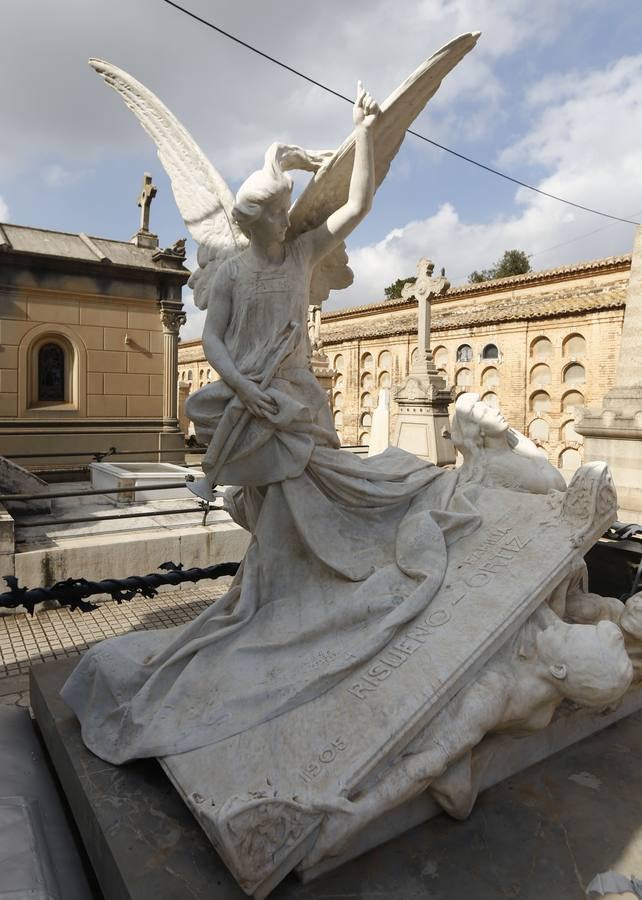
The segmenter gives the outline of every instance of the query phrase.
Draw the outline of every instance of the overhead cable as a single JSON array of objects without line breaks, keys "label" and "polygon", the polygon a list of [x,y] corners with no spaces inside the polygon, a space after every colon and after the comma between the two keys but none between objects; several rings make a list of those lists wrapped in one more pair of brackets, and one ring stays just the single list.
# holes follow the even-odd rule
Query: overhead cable
[{"label": "overhead cable", "polygon": [[[409,128],[407,133],[460,159],[485,171],[543,196],[587,212],[617,221],[637,226],[641,223],[592,208],[561,197],[543,190],[489,166],[437,142]],[[330,94],[353,105],[352,99],[247,42],[171,0],[161,0],[166,4],[270,62],[303,79]]]}]

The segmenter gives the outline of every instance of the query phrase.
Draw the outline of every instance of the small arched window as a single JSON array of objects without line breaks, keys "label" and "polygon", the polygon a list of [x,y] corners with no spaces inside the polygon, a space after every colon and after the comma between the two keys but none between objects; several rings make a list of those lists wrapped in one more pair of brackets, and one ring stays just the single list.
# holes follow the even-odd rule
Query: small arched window
[{"label": "small arched window", "polygon": [[341,390],[343,387],[343,375],[339,374],[335,376],[334,382],[334,386],[335,390]]},{"label": "small arched window", "polygon": [[531,371],[531,384],[538,386],[542,386],[551,384],[552,378],[550,367],[544,363],[536,364]]},{"label": "small arched window", "polygon": [[361,417],[360,423],[363,428],[367,428],[371,427],[372,423],[372,415],[369,413],[364,413]]},{"label": "small arched window", "polygon": [[381,369],[391,369],[392,359],[391,354],[388,350],[384,350],[379,354],[378,361],[378,367]]},{"label": "small arched window", "polygon": [[583,438],[575,429],[575,422],[572,420],[564,423],[561,429],[562,440],[568,443],[583,443]]},{"label": "small arched window", "polygon": [[534,340],[531,345],[530,352],[531,358],[538,360],[546,360],[551,358],[553,354],[553,345],[549,338],[542,336]]},{"label": "small arched window", "polygon": [[442,346],[435,348],[433,355],[433,359],[436,366],[440,368],[446,368],[448,361],[448,352],[446,348]]},{"label": "small arched window", "polygon": [[389,372],[384,371],[380,373],[378,380],[378,384],[380,388],[390,388],[391,384],[391,377]]},{"label": "small arched window", "polygon": [[359,440],[359,445],[362,446],[368,446],[369,440],[369,434],[368,432],[364,432],[360,435]]},{"label": "small arched window", "polygon": [[489,343],[483,348],[482,355],[482,359],[499,359],[499,353],[498,348],[495,344]]},{"label": "small arched window", "polygon": [[369,372],[367,372],[362,375],[361,382],[361,387],[367,391],[371,390],[374,384],[374,380],[373,375]]},{"label": "small arched window", "polygon": [[373,399],[371,393],[364,393],[361,398],[361,404],[362,408],[371,410],[373,407]]},{"label": "small arched window", "polygon": [[340,392],[335,392],[333,399],[333,405],[336,411],[342,409],[343,403],[343,394]]},{"label": "small arched window", "polygon": [[541,442],[548,442],[550,437],[550,427],[547,421],[541,418],[537,418],[530,423],[528,430],[528,434],[531,439],[540,441]]},{"label": "small arched window", "polygon": [[485,387],[496,387],[499,385],[500,381],[499,373],[497,369],[493,367],[486,368],[482,374],[481,384]]},{"label": "small arched window", "polygon": [[344,364],[344,358],[342,354],[337,354],[334,359],[333,366],[335,370],[342,371]]},{"label": "small arched window", "polygon": [[566,337],[563,343],[563,354],[564,358],[579,358],[586,355],[586,340],[581,334],[573,334]]},{"label": "small arched window", "polygon": [[560,468],[565,470],[570,473],[576,470],[582,464],[581,455],[577,449],[571,448],[565,448],[560,455],[558,464]]},{"label": "small arched window", "polygon": [[49,341],[42,344],[38,350],[37,365],[37,402],[66,402],[67,362],[64,348],[57,342]]},{"label": "small arched window", "polygon": [[456,385],[463,387],[468,387],[472,385],[472,374],[470,370],[466,368],[462,368],[457,372],[456,377]]},{"label": "small arched window", "polygon": [[464,344],[459,346],[457,350],[456,357],[457,362],[468,362],[472,361],[473,355],[472,348],[469,344]]},{"label": "small arched window", "polygon": [[191,382],[194,380],[193,372],[190,368],[187,373],[187,380]]},{"label": "small arched window", "polygon": [[361,359],[361,363],[362,369],[367,370],[372,370],[374,367],[374,359],[371,353],[367,352],[368,353],[364,353]]},{"label": "small arched window", "polygon": [[585,381],[585,371],[584,366],[578,363],[573,363],[565,369],[563,379],[565,384],[583,384]]},{"label": "small arched window", "polygon": [[537,413],[545,413],[550,411],[551,407],[551,399],[548,393],[544,391],[538,391],[531,396],[530,403],[530,409]]},{"label": "small arched window", "polygon": [[583,395],[577,391],[571,391],[566,393],[562,399],[562,411],[573,411],[577,408],[583,406],[585,401]]}]

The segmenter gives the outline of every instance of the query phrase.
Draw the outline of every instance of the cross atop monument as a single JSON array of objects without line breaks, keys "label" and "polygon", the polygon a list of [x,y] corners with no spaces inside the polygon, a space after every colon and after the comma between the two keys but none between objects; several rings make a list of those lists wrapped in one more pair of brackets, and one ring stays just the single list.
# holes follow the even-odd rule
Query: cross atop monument
[{"label": "cross atop monument", "polygon": [[442,269],[441,277],[433,277],[434,263],[426,258],[421,258],[417,265],[417,276],[415,282],[406,284],[402,290],[401,295],[403,299],[416,298],[418,303],[418,348],[416,360],[410,372],[418,374],[436,374],[436,368],[433,361],[430,345],[431,303],[433,298],[444,294],[450,288],[450,283],[445,277],[445,270]]},{"label": "cross atop monument", "polygon": [[152,184],[152,175],[145,172],[142,190],[138,198],[137,204],[141,209],[141,214],[140,231],[149,232],[150,211],[151,203],[157,192],[157,187]]}]

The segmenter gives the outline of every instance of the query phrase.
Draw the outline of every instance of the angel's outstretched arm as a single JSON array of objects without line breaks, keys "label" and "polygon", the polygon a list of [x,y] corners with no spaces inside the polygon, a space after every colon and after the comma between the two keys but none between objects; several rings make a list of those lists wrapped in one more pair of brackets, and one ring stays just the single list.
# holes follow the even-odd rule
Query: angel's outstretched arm
[{"label": "angel's outstretched arm", "polygon": [[355,125],[355,145],[353,166],[347,201],[318,227],[304,234],[302,238],[307,245],[313,263],[318,261],[348,236],[371,208],[375,187],[375,178],[372,127],[379,113],[379,107],[359,81],[357,98],[353,110],[353,118]]},{"label": "angel's outstretched arm", "polygon": [[241,374],[236,367],[224,343],[224,339],[231,313],[232,295],[232,286],[223,269],[219,270],[209,289],[210,294],[207,304],[207,313],[202,338],[202,343],[205,356],[216,370],[221,378],[236,394],[253,415],[261,417],[267,412],[273,413],[277,412],[274,400],[253,382]]}]

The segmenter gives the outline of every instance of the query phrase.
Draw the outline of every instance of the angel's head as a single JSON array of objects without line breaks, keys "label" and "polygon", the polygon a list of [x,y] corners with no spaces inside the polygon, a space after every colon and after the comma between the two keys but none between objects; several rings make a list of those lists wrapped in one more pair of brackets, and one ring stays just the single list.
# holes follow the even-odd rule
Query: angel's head
[{"label": "angel's head", "polygon": [[289,212],[293,183],[292,178],[281,169],[281,145],[273,143],[266,153],[263,168],[251,174],[241,186],[237,193],[232,211],[232,217],[246,236],[251,239],[254,234],[260,233],[270,240],[283,241],[289,225]]}]

